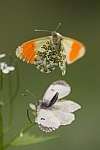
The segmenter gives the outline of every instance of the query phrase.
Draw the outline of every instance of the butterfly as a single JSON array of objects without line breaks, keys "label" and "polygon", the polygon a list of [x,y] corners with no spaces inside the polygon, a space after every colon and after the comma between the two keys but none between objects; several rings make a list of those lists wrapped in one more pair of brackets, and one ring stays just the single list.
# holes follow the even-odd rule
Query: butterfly
[{"label": "butterfly", "polygon": [[[69,64],[73,63],[73,62],[82,57],[85,53],[85,46],[80,42],[76,40],[63,36],[60,34],[56,32],[56,31],[60,25],[60,23],[54,32],[53,30],[51,33],[51,36],[44,37],[38,38],[28,41],[24,43],[16,49],[16,56],[26,62],[29,63],[36,65],[37,69],[44,73],[49,73],[54,70],[57,66],[60,68],[62,75],[65,75],[66,71],[66,65]],[[46,30],[44,30],[49,32],[51,31]],[[41,30],[35,30],[37,31],[41,31]]]},{"label": "butterfly", "polygon": [[42,100],[39,100],[39,102],[38,106],[35,105],[31,103],[29,105],[31,109],[33,109],[35,116],[35,121],[38,125],[41,130],[46,132],[50,132],[54,130],[59,128],[59,126],[63,125],[67,125],[72,123],[75,119],[73,112],[81,108],[82,107],[78,104],[70,100],[64,100],[66,99],[59,100],[62,98],[66,96],[70,93],[71,89],[68,83],[67,83],[63,80],[59,80],[55,82],[54,82],[49,86],[44,95]]}]

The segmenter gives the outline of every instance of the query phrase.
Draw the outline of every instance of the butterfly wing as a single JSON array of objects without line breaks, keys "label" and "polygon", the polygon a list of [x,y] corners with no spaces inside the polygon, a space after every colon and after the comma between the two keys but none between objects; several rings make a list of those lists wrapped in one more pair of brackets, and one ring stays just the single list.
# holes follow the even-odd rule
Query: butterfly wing
[{"label": "butterfly wing", "polygon": [[75,120],[75,118],[74,114],[70,113],[66,113],[62,111],[53,111],[52,113],[59,121],[61,126],[62,125],[67,125],[73,123],[71,122]]},{"label": "butterfly wing", "polygon": [[54,110],[58,110],[68,113],[72,113],[81,108],[81,106],[75,102],[74,102],[70,100],[59,100],[61,101],[57,101],[52,107]]},{"label": "butterfly wing", "polygon": [[24,61],[26,61],[28,63],[33,63],[36,57],[37,52],[40,50],[41,46],[47,42],[49,39],[50,41],[50,37],[49,36],[47,37],[39,38],[32,40],[29,41],[24,43],[16,49],[16,56]]},{"label": "butterfly wing", "polygon": [[58,64],[55,60],[55,56],[56,56],[54,52],[53,53],[53,48],[51,42],[51,40],[52,36],[46,36],[48,37],[39,38],[32,40],[22,44],[22,45],[17,48],[16,52],[16,56],[23,60],[24,61],[28,62],[26,63],[31,63],[35,65],[37,69],[44,73],[49,73],[55,69],[55,68]]},{"label": "butterfly wing", "polygon": [[73,113],[71,113],[81,108],[82,107],[78,104],[72,101],[68,100],[69,101],[63,100],[61,101],[56,102],[53,106],[48,109],[40,109],[38,113],[37,117],[35,121],[37,122],[39,127],[40,127],[40,129],[46,132],[50,132],[56,129],[59,129],[57,128],[61,125],[67,125],[73,123],[71,122],[75,120],[75,117]]},{"label": "butterfly wing", "polygon": [[60,126],[60,122],[59,121],[50,111],[51,110],[45,109],[40,109],[40,111],[39,111],[37,116],[36,121],[38,124],[41,130],[42,130],[46,132],[50,132],[56,129]]},{"label": "butterfly wing", "polygon": [[85,53],[86,49],[85,51],[85,46],[80,42],[76,40],[70,38],[64,37],[63,36],[62,42],[63,43],[61,43],[65,50],[66,56],[67,65],[68,64],[70,64],[82,57]]},{"label": "butterfly wing", "polygon": [[63,80],[59,80],[57,81],[52,83],[47,90],[44,95],[43,100],[47,105],[49,104],[51,100],[57,92],[59,93],[58,98],[58,99],[62,98],[66,96],[70,93],[71,89],[69,85],[64,81]]},{"label": "butterfly wing", "polygon": [[34,104],[30,103],[29,106],[31,109],[36,110],[36,106]]},{"label": "butterfly wing", "polygon": [[75,117],[73,113],[75,111],[81,108],[82,107],[78,104],[72,101],[68,100],[63,100],[56,102],[51,108],[51,113],[53,113],[56,118],[60,121],[60,125],[66,125],[71,124],[72,121],[74,121]]}]

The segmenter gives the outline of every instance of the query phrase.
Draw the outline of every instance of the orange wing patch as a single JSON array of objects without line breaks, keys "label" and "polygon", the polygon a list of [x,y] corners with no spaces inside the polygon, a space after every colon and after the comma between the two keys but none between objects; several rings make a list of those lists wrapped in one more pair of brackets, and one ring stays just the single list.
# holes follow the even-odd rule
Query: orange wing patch
[{"label": "orange wing patch", "polygon": [[17,48],[16,53],[17,57],[18,57],[24,61],[26,61],[28,63],[33,63],[35,59],[37,51],[36,50],[36,42],[34,41],[29,41],[25,43],[24,43],[20,46]]},{"label": "orange wing patch", "polygon": [[36,50],[36,42],[34,41],[30,41],[23,44],[23,55],[26,61],[32,63],[33,63],[36,56],[37,51]]},{"label": "orange wing patch", "polygon": [[72,44],[72,48],[69,55],[69,61],[72,62],[76,59],[77,59],[78,56],[81,48],[82,46],[82,44],[80,42],[76,41]]}]

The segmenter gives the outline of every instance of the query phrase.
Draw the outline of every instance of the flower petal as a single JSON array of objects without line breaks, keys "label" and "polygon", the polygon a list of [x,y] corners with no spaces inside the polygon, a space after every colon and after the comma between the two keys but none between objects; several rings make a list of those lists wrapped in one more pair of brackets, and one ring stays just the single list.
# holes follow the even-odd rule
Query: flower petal
[{"label": "flower petal", "polygon": [[0,54],[0,58],[2,58],[6,56],[6,54]]},{"label": "flower petal", "polygon": [[8,72],[10,71],[6,68],[7,69],[2,69],[2,72],[6,74],[10,73]]},{"label": "flower petal", "polygon": [[9,66],[6,68],[10,71],[11,71],[15,70],[15,67],[11,66]]}]

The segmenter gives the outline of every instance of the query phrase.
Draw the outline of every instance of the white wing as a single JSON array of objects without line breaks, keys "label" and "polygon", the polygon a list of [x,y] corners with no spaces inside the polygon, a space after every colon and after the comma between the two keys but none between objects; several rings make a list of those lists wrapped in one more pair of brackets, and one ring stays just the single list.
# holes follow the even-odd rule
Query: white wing
[{"label": "white wing", "polygon": [[59,121],[60,121],[60,125],[66,125],[71,124],[72,120],[73,122],[75,118],[73,113],[71,113],[81,108],[82,107],[78,104],[74,102],[69,100],[70,101],[63,100],[61,101],[59,103],[59,101],[54,104],[50,109],[51,109],[51,114],[52,112]]},{"label": "white wing", "polygon": [[37,115],[36,121],[38,124],[41,130],[46,131],[44,132],[49,132],[54,130],[58,128],[60,126],[60,122],[59,121],[50,111],[51,110],[40,109],[39,113],[38,111],[38,117]]},{"label": "white wing", "polygon": [[59,93],[58,98],[58,99],[62,98],[66,96],[70,93],[71,89],[69,85],[64,81],[63,80],[59,80],[55,82],[52,83],[54,84],[51,84],[44,95],[43,100],[45,102],[48,104],[49,104],[54,95],[58,92]]},{"label": "white wing", "polygon": [[31,109],[36,110],[36,106],[34,104],[30,103],[29,106]]},{"label": "white wing", "polygon": [[62,101],[58,101],[50,108],[53,110],[58,110],[68,113],[73,112],[81,108],[81,106],[75,102],[74,102],[70,100],[60,100]]},{"label": "white wing", "polygon": [[52,111],[52,112],[57,119],[59,120],[61,126],[62,125],[66,125],[71,124],[72,120],[73,122],[75,118],[74,114],[70,113],[68,113],[58,110],[60,111],[56,110],[54,111]]}]

